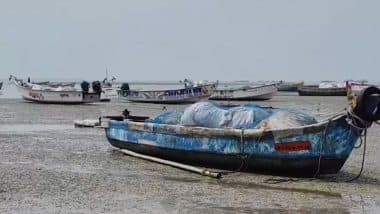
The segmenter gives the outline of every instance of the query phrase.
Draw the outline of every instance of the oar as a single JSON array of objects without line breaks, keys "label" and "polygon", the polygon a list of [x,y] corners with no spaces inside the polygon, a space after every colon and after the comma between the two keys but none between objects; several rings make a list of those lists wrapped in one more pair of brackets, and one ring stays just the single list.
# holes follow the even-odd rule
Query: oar
[{"label": "oar", "polygon": [[167,165],[181,169],[192,172],[197,173],[201,175],[219,179],[220,177],[221,179],[221,173],[217,172],[213,172],[206,169],[203,169],[188,165],[179,163],[177,162],[165,160],[158,158],[150,156],[144,155],[125,149],[120,149],[120,151],[127,155],[128,155],[146,160],[147,160],[163,164]]}]

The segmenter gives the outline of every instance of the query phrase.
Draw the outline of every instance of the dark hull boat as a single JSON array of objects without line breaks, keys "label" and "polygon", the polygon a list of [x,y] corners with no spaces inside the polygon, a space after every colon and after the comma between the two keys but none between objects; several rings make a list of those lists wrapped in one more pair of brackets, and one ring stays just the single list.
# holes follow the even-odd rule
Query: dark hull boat
[{"label": "dark hull boat", "polygon": [[338,172],[348,158],[363,130],[371,125],[373,121],[380,120],[380,110],[375,114],[369,113],[374,111],[374,104],[379,106],[379,98],[380,90],[370,92],[378,96],[371,96],[365,93],[366,98],[362,98],[356,107],[352,106],[349,111],[335,116],[326,121],[294,128],[280,129],[250,129],[197,127],[178,125],[163,124],[148,122],[121,121],[111,120],[106,131],[107,140],[115,147],[178,162],[208,167],[233,170],[252,171],[271,173],[289,174],[301,176],[309,176],[318,174],[329,174]]},{"label": "dark hull boat", "polygon": [[347,92],[346,87],[342,88],[320,88],[317,86],[303,86],[298,88],[298,92],[300,96],[347,96]]},{"label": "dark hull boat", "polygon": [[294,83],[290,82],[280,82],[277,86],[278,91],[283,92],[297,92],[299,87],[302,87],[304,83],[302,82],[298,82]]}]

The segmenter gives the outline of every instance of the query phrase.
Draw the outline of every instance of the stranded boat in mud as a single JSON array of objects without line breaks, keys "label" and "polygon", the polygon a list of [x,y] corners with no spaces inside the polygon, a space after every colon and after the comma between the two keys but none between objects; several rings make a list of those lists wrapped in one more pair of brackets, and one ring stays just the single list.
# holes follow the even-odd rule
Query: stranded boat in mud
[{"label": "stranded boat in mud", "polygon": [[132,90],[129,88],[129,84],[125,83],[121,86],[119,93],[119,97],[127,101],[134,102],[155,103],[170,104],[193,103],[205,98],[209,97],[215,89],[218,83],[195,84],[187,80],[185,80],[184,88],[163,90]]},{"label": "stranded boat in mud", "polygon": [[341,83],[342,82],[323,81],[318,85],[314,85],[302,86],[298,87],[298,92],[300,96],[347,96],[347,92],[346,88],[347,86],[347,82]]},{"label": "stranded boat in mud", "polygon": [[[306,115],[302,114],[262,107],[250,104],[237,109],[214,106],[215,104],[206,103],[202,104],[197,103],[191,106],[182,113],[167,113],[158,117],[152,121],[138,122],[131,120],[111,120],[106,129],[106,137],[113,146],[164,159],[201,166],[234,170],[255,171],[290,174],[306,176],[335,173],[339,171],[349,156],[354,147],[357,140],[374,121],[380,120],[380,90],[370,86],[351,102],[347,111],[336,115],[325,121],[318,122]],[[200,106],[206,107],[207,111],[202,111]],[[182,122],[190,119],[197,122]],[[233,120],[228,117],[238,117]]]},{"label": "stranded boat in mud", "polygon": [[25,82],[11,75],[9,80],[13,82],[21,94],[22,98],[26,100],[40,103],[59,104],[79,104],[86,103],[99,102],[100,100],[101,87],[100,82],[96,81],[92,83],[92,91],[90,91],[90,84],[84,81],[78,87],[76,83],[66,84],[58,83],[58,84],[46,82],[47,83],[40,84]]},{"label": "stranded boat in mud", "polygon": [[247,100],[251,101],[258,100],[268,100],[272,98],[274,96],[277,91],[275,84],[269,84],[271,85],[252,86],[248,86],[237,88],[218,89],[214,91],[214,93],[210,96],[210,100]]}]

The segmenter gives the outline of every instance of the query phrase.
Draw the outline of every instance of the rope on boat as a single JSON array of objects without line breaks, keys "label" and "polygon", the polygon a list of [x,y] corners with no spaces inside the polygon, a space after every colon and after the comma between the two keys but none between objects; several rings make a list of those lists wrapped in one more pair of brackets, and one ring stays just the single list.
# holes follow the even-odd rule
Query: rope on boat
[{"label": "rope on boat", "polygon": [[[371,123],[364,120],[354,113],[353,109],[351,108],[349,108],[347,112],[347,114],[353,118],[357,119],[363,126],[364,124],[364,128],[362,128],[355,124],[355,121],[351,119],[351,120],[348,121],[349,126],[350,125],[361,132],[362,131],[364,131],[364,134],[361,134],[360,137],[360,143],[359,145],[354,147],[355,148],[360,148],[363,144],[363,152],[362,157],[361,168],[358,174],[358,175],[355,176],[345,181],[347,182],[351,182],[358,179],[361,175],[364,169],[365,158],[366,152],[367,132],[367,130],[371,125]],[[376,120],[375,122],[378,124]],[[364,141],[363,139],[364,137]]]},{"label": "rope on boat", "polygon": [[326,143],[328,138],[327,137],[327,132],[328,128],[331,123],[331,117],[328,121],[328,122],[325,128],[324,133],[323,135],[324,139],[320,144],[320,149],[319,153],[317,169],[312,178],[316,178],[319,174],[321,166],[322,155],[323,147],[323,143]]},{"label": "rope on boat", "polygon": [[238,168],[231,171],[226,171],[220,172],[224,175],[228,175],[229,174],[241,172],[243,169],[248,167],[247,161],[250,156],[243,154],[244,152],[244,129],[242,129],[240,135],[240,154],[236,155],[241,159],[241,163],[239,167]]},{"label": "rope on boat", "polygon": [[364,169],[365,156],[366,152],[366,145],[367,133],[367,129],[365,129],[364,132],[364,139],[363,143],[364,142],[362,158],[361,168],[359,174],[354,177],[347,180],[346,182],[351,182],[358,179],[361,175]]},{"label": "rope on boat", "polygon": [[219,179],[223,175],[219,172],[213,172],[206,169],[203,169],[196,167],[172,161],[162,159],[146,155],[144,155],[125,149],[121,149],[120,151],[125,154],[131,156],[139,158],[146,160],[155,162],[181,169],[188,171],[197,173],[201,175]]},{"label": "rope on boat", "polygon": [[[363,146],[363,152],[362,157],[361,168],[358,174],[355,176],[351,178],[344,181],[345,182],[351,182],[356,180],[361,176],[364,169],[365,157],[366,153],[367,131],[368,128],[371,124],[365,121],[355,114],[352,110],[348,110],[348,115],[351,116],[356,119],[366,127],[362,128],[356,125],[353,120],[349,120],[348,123],[350,125],[354,128],[360,131],[364,131],[364,134],[360,135],[360,144],[353,148],[360,148],[362,144]],[[306,179],[289,178],[272,178],[264,180],[264,183],[271,184],[276,184],[286,182],[297,182]],[[317,170],[313,177],[305,180],[309,180],[320,179],[322,178],[318,178],[319,173],[321,164],[322,149],[322,145],[321,143]],[[325,143],[327,140],[327,129],[331,121],[331,117],[324,132]],[[379,123],[380,121],[375,121],[375,123],[380,125]],[[335,179],[331,181],[337,181],[337,179]]]}]

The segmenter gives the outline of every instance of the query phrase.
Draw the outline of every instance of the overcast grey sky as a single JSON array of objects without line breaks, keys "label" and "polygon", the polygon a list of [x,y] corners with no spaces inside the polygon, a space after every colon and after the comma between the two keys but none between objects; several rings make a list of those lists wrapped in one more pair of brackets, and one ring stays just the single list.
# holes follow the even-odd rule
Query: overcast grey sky
[{"label": "overcast grey sky", "polygon": [[123,0],[0,0],[0,78],[6,78],[10,73],[24,78],[28,76],[36,78],[100,79],[104,77],[106,67],[110,67],[113,75],[124,80],[178,80],[184,78],[218,80],[287,80],[364,79],[380,81],[380,1],[346,0],[224,0],[137,0],[133,1]]}]

